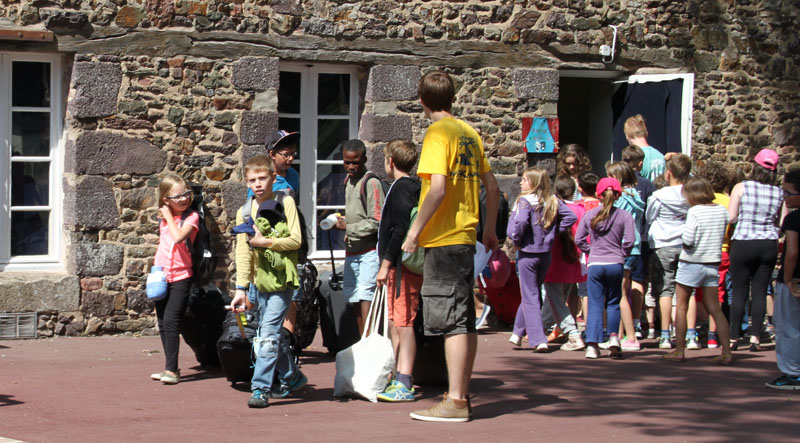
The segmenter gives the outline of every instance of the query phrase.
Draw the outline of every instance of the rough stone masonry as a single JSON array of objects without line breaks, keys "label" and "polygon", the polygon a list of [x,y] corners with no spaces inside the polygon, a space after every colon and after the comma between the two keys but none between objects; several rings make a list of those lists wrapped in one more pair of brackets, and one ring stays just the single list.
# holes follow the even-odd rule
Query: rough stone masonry
[{"label": "rough stone masonry", "polygon": [[[153,308],[144,295],[144,281],[157,244],[156,191],[159,175],[170,170],[203,184],[222,261],[217,273],[221,288],[227,291],[232,271],[230,226],[245,193],[239,172],[243,161],[261,151],[264,135],[278,126],[277,102],[280,62],[343,63],[360,67],[360,137],[368,143],[374,167],[380,165],[382,147],[393,137],[407,137],[420,144],[427,124],[416,97],[416,83],[423,72],[438,67],[447,69],[457,80],[458,93],[454,111],[480,131],[493,168],[506,194],[517,195],[518,175],[525,164],[520,117],[557,116],[559,70],[568,69],[695,73],[692,155],[696,161],[727,160],[745,164],[759,148],[772,147],[781,154],[781,172],[799,163],[798,84],[800,53],[799,16],[797,3],[772,0],[688,0],[683,2],[622,0],[482,1],[207,0],[56,0],[49,2],[7,0],[0,7],[0,30],[40,30],[53,32],[53,42],[0,40],[0,51],[60,52],[66,61],[64,78],[68,88],[64,135],[64,227],[67,246],[66,274],[0,274],[0,311],[38,310],[40,334],[154,333]],[[616,60],[606,67],[597,56],[599,46],[611,40],[609,24],[619,26]]]}]

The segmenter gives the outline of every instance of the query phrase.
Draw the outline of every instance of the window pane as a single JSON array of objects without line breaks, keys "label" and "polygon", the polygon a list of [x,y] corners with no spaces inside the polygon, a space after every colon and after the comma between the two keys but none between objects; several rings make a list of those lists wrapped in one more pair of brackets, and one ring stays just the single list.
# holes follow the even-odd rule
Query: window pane
[{"label": "window pane", "polygon": [[285,113],[300,114],[301,83],[301,73],[297,72],[280,72],[278,99],[278,113]]},{"label": "window pane", "polygon": [[[288,131],[289,132],[299,132],[300,128],[300,119],[296,118],[279,118],[279,129]],[[300,159],[300,147],[298,144],[296,151],[295,162]],[[302,134],[299,135],[302,137]]]},{"label": "window pane", "polygon": [[347,115],[349,112],[350,74],[320,74],[318,82],[318,113],[321,115]]},{"label": "window pane", "polygon": [[344,181],[346,177],[346,173],[342,165],[317,165],[317,177],[319,178],[317,186],[317,206],[326,206],[345,205],[345,200]]},{"label": "window pane", "polygon": [[341,215],[344,215],[344,210],[321,210],[317,211],[316,226],[316,245],[318,251],[328,251],[332,243],[333,250],[340,250],[344,249],[344,239],[345,231],[334,228],[327,231],[322,230],[319,225],[319,222],[329,215],[337,212]]},{"label": "window pane", "polygon": [[341,148],[341,143],[349,139],[349,120],[326,120],[320,119],[318,122],[318,133],[317,146],[318,150],[317,157],[318,160],[338,160],[342,159]]},{"label": "window pane", "polygon": [[12,106],[37,107],[50,107],[50,64],[42,62],[18,62],[14,61],[12,65]]},{"label": "window pane", "polygon": [[49,211],[33,212],[26,212],[12,212],[11,221],[11,256],[34,255],[44,255],[48,254],[48,223]]},{"label": "window pane", "polygon": [[49,163],[12,162],[12,206],[34,206],[49,205]]},{"label": "window pane", "polygon": [[48,156],[50,149],[50,139],[49,134],[50,114],[37,112],[12,112],[12,156]]}]

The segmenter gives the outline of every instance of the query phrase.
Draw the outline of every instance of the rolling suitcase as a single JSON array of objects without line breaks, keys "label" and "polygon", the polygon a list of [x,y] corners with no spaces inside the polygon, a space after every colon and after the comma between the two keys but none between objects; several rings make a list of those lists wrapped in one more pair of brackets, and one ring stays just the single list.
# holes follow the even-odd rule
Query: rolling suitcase
[{"label": "rolling suitcase", "polygon": [[228,381],[233,385],[240,382],[249,383],[253,375],[252,340],[257,335],[258,325],[258,318],[255,312],[240,313],[243,317],[240,328],[237,318],[240,314],[228,312],[223,325],[223,331],[216,344],[220,365]]},{"label": "rolling suitcase", "polygon": [[[335,354],[357,342],[360,338],[356,318],[352,307],[344,297],[343,292],[343,278],[341,272],[335,272],[335,266],[332,246],[330,246],[331,262],[333,272],[327,271],[320,274],[320,283],[317,289],[317,298],[319,306],[320,328],[323,339],[323,344],[331,354]],[[332,245],[331,240],[328,245]]]}]

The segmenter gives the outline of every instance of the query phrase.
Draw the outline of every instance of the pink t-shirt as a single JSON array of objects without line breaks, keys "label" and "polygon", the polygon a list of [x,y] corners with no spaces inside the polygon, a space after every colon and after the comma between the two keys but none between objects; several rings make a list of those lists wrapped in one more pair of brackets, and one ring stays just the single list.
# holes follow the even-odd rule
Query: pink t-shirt
[{"label": "pink t-shirt", "polygon": [[[173,241],[166,221],[162,219],[159,228],[159,243],[154,262],[154,266],[162,266],[166,274],[166,278],[169,283],[186,279],[192,277],[192,264],[191,253],[188,248],[185,240],[176,245],[173,250]],[[198,231],[199,215],[195,212],[191,212],[183,222],[195,227],[190,234],[190,240],[194,241]],[[179,228],[182,224],[180,215],[172,217]]]},{"label": "pink t-shirt", "polygon": [[[548,283],[580,283],[586,281],[586,276],[582,272],[580,262],[572,263],[567,263],[564,258],[562,239],[561,236],[557,236],[551,248],[551,263],[544,281]],[[566,202],[566,205],[577,215],[577,220],[571,228],[573,238],[577,228],[578,224],[585,213],[585,210],[582,204]],[[582,255],[573,242],[571,247],[575,249],[578,256]]]}]

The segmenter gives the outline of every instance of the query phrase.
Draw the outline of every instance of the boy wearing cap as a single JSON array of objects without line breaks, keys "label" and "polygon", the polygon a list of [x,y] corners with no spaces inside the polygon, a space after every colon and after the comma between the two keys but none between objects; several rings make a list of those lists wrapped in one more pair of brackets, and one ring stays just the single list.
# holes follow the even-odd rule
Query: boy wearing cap
[{"label": "boy wearing cap", "polygon": [[[254,198],[250,216],[255,222],[253,236],[242,233],[236,236],[235,260],[236,268],[236,292],[231,304],[233,312],[243,312],[250,304],[247,295],[250,285],[258,284],[256,295],[259,308],[259,334],[253,341],[256,358],[251,387],[252,394],[248,401],[248,407],[263,408],[269,406],[268,399],[286,397],[307,383],[305,375],[297,368],[288,345],[279,331],[290,304],[293,290],[297,288],[298,281],[296,271],[296,250],[300,247],[301,239],[300,226],[294,199],[286,195],[281,204],[273,201],[272,186],[276,175],[274,166],[270,158],[265,156],[256,156],[247,161],[244,167],[245,181]],[[269,223],[281,229],[282,234],[266,237],[261,232],[266,226],[264,219],[279,223]],[[258,267],[259,255],[270,258],[273,266],[266,266]],[[241,207],[236,216],[237,226],[245,222]],[[273,386],[276,371],[281,385]]]},{"label": "boy wearing cap", "polygon": [[276,176],[272,188],[272,192],[285,192],[297,201],[300,185],[299,175],[297,171],[291,167],[292,161],[296,158],[300,133],[296,132],[288,132],[284,130],[278,130],[268,135],[265,141],[267,152],[274,165]]},{"label": "boy wearing cap", "polygon": [[345,182],[345,216],[340,216],[335,227],[346,231],[345,242],[345,266],[343,274],[343,295],[353,306],[359,329],[359,333],[363,333],[364,325],[376,287],[376,277],[380,266],[377,249],[378,232],[385,195],[381,182],[375,174],[368,171],[366,167],[366,147],[362,141],[355,139],[343,142],[342,153],[344,168],[347,175]]},{"label": "boy wearing cap", "polygon": [[677,270],[678,260],[683,246],[682,237],[689,205],[682,193],[683,183],[689,178],[692,165],[691,158],[682,154],[673,154],[666,162],[665,177],[669,185],[652,193],[647,203],[645,217],[649,225],[648,240],[655,253],[651,278],[653,296],[658,298],[659,309],[661,316],[661,335],[659,341],[659,349],[671,349],[670,332],[671,316],[675,301],[675,274]]}]

